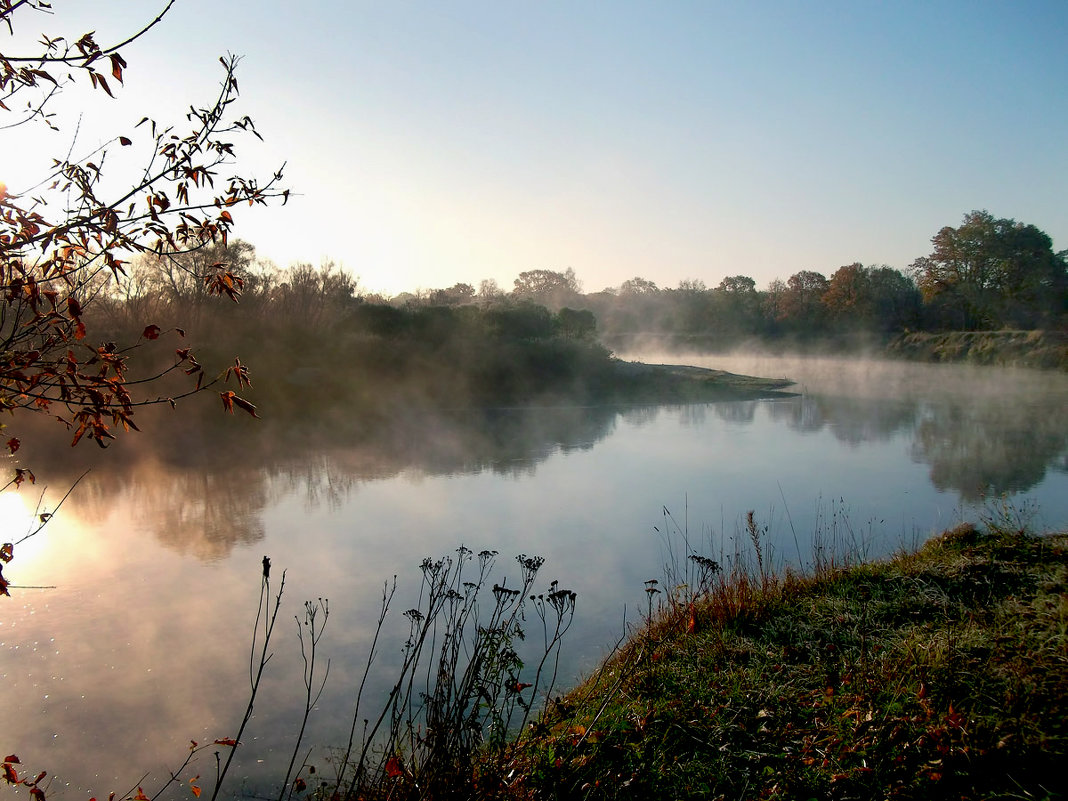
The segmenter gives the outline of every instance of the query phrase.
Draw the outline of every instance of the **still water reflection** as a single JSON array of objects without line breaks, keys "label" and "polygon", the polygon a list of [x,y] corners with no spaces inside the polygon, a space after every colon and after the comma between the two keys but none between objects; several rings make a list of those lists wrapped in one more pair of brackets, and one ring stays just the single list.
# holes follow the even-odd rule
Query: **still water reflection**
[{"label": "still water reflection", "polygon": [[[642,581],[663,575],[665,507],[703,553],[718,558],[733,551],[747,509],[769,526],[768,544],[780,561],[807,562],[816,532],[876,556],[919,541],[961,519],[990,514],[991,499],[1003,496],[1021,513],[1037,507],[1037,527],[1068,525],[1068,376],[1021,371],[820,360],[747,359],[685,359],[737,372],[795,378],[801,395],[790,399],[673,407],[526,409],[456,412],[371,432],[313,426],[314,421],[227,421],[214,416],[180,430],[157,420],[152,433],[129,438],[96,464],[45,532],[19,546],[6,574],[19,585],[55,585],[55,589],[17,589],[0,604],[0,668],[5,684],[0,746],[35,770],[55,777],[48,798],[124,792],[148,772],[146,791],[180,763],[189,742],[232,736],[245,704],[250,638],[263,554],[287,572],[286,605],[266,688],[242,750],[241,774],[259,788],[287,757],[302,688],[293,619],[304,599],[330,598],[331,614],[322,654],[332,659],[329,684],[312,723],[311,741],[337,744],[347,737],[353,688],[358,683],[384,580],[399,575],[398,611],[419,587],[416,566],[424,556],[447,554],[460,545],[498,550],[500,572],[515,575],[513,554],[545,555],[543,577],[579,591],[578,618],[568,646],[568,678],[590,668],[643,606]],[[30,454],[36,474],[65,489],[80,474],[89,449]],[[376,663],[376,687],[383,688],[400,657],[400,621]],[[37,497],[23,490],[20,500],[0,504],[6,540]],[[214,769],[203,763],[183,778]]]}]

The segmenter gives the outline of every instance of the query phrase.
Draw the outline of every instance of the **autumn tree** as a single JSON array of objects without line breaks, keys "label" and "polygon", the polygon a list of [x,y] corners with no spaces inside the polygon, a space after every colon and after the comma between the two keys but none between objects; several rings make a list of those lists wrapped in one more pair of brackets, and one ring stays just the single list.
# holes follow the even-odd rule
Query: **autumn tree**
[{"label": "autumn tree", "polygon": [[[145,316],[127,339],[104,338],[94,327],[92,309],[111,293],[122,293],[129,284],[133,260],[146,257],[174,266],[207,247],[227,244],[234,223],[231,208],[288,198],[280,170],[263,182],[233,171],[238,137],[259,136],[250,117],[236,114],[238,57],[221,57],[221,82],[209,103],[186,110],[187,127],[180,129],[146,118],[121,126],[102,145],[84,156],[74,156],[72,147],[52,160],[30,189],[0,185],[0,408],[16,416],[32,413],[52,416],[68,429],[72,445],[89,440],[105,447],[117,431],[135,428],[134,409],[145,404],[171,402],[222,381],[236,380],[238,391],[248,384],[248,372],[238,359],[213,378],[181,342],[182,330],[164,331],[154,318]],[[170,0],[153,19],[117,42],[98,41],[93,31],[75,37],[45,33],[30,52],[16,53],[0,43],[0,131],[11,140],[17,130],[38,125],[73,136],[79,122],[56,111],[55,99],[64,93],[82,91],[101,101],[119,92],[128,65],[122,51],[161,22],[175,1]],[[193,262],[199,291],[237,301],[244,281],[227,261]],[[13,43],[16,31],[35,13],[52,13],[45,0],[0,0],[0,23]],[[178,337],[170,363],[157,370],[158,358],[139,359],[148,344]],[[256,410],[229,388],[219,393],[225,409]],[[178,390],[156,390],[165,376],[186,374],[189,383]],[[5,159],[21,157],[18,143],[5,145]],[[21,446],[14,436],[5,443],[12,454]],[[12,480],[17,483],[32,475],[20,468]]]},{"label": "autumn tree", "polygon": [[1031,327],[1050,323],[1065,312],[1068,288],[1068,263],[1063,254],[1054,253],[1050,236],[1034,226],[1009,219],[996,219],[987,210],[967,213],[959,228],[943,227],[931,240],[934,247],[932,253],[913,262],[911,269],[927,306],[933,310],[936,325],[970,330],[996,328],[1004,326]]},{"label": "autumn tree", "polygon": [[771,282],[763,299],[763,309],[769,320],[778,326],[780,333],[787,333],[805,336],[822,333],[826,317],[825,308],[821,301],[829,285],[827,279],[819,272],[804,270],[792,275],[784,284],[779,278]]},{"label": "autumn tree", "polygon": [[913,281],[907,276],[888,266],[864,266],[858,262],[840,267],[831,277],[822,300],[835,327],[840,330],[862,330],[876,332],[896,331],[918,324],[920,311],[920,295]]}]

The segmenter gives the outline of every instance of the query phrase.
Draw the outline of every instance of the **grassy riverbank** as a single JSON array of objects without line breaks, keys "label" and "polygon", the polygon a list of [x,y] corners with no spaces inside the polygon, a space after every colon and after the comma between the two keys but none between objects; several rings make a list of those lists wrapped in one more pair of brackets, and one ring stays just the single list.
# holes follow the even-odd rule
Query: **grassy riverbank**
[{"label": "grassy riverbank", "polygon": [[712,575],[699,593],[678,594],[587,682],[553,705],[552,713],[522,741],[497,788],[505,798],[860,798],[1061,798],[1064,791],[1063,763],[1068,753],[1068,535],[1045,537],[963,526],[939,537],[917,552],[888,561],[840,568],[824,563],[811,577],[769,575],[758,566]]},{"label": "grassy riverbank", "polygon": [[886,352],[890,357],[933,362],[965,362],[974,364],[1068,370],[1068,335],[1059,331],[996,331],[929,333],[908,333],[895,337],[886,345]]}]

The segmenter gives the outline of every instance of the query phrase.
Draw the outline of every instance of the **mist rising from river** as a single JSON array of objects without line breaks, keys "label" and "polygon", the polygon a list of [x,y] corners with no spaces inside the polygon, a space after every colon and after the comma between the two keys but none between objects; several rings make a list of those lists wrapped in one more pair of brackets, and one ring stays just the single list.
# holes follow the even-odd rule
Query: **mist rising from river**
[{"label": "mist rising from river", "polygon": [[[1064,402],[1068,380],[1060,374],[855,360],[641,354],[650,361],[694,363],[735,372],[795,379],[802,394],[794,398],[695,405],[483,410],[397,421],[396,427],[368,432],[305,418],[246,420],[208,411],[203,427],[177,417],[126,437],[86,478],[43,535],[19,547],[4,575],[21,584],[56,585],[52,590],[15,589],[0,635],[11,696],[4,731],[21,745],[24,762],[96,795],[129,787],[146,770],[163,777],[192,740],[229,736],[243,709],[250,629],[263,554],[288,573],[286,623],[305,598],[330,597],[332,616],[324,652],[334,667],[308,743],[335,744],[347,734],[351,695],[366,656],[382,583],[397,574],[405,593],[418,594],[420,559],[452,553],[459,546],[499,549],[502,574],[519,552],[547,557],[543,575],[579,592],[578,614],[562,667],[568,681],[591,667],[645,605],[644,580],[664,577],[663,531],[683,532],[695,551],[719,560],[748,545],[743,516],[754,509],[774,564],[807,564],[821,535],[874,558],[914,544],[963,519],[974,519],[1002,500],[1025,512],[1032,503],[1041,509],[1035,522],[1064,528],[1068,515]],[[300,688],[299,656],[292,641],[280,638],[266,694],[245,749],[249,775],[285,753]],[[81,470],[65,442],[53,452],[19,451],[60,493]],[[405,636],[394,629],[382,650],[376,687],[387,684]]]}]

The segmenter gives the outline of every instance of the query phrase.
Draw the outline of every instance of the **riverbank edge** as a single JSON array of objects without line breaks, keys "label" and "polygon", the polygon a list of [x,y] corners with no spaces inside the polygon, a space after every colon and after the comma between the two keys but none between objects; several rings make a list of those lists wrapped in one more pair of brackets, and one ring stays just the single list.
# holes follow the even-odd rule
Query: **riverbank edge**
[{"label": "riverbank edge", "polygon": [[616,352],[637,353],[650,348],[679,354],[680,360],[693,353],[708,355],[741,353],[839,358],[876,358],[934,363],[962,363],[986,366],[999,366],[1068,371],[1068,332],[1049,330],[1021,330],[1017,331],[989,331],[909,332],[883,337],[870,334],[829,339],[751,340],[724,343],[711,336],[659,336],[649,335],[607,336],[605,344]]},{"label": "riverbank edge", "polygon": [[797,393],[784,391],[795,383],[792,379],[749,376],[716,369],[679,364],[658,364],[612,359],[613,377],[608,395],[612,401],[634,403],[706,402],[794,397]]},{"label": "riverbank edge", "polygon": [[824,557],[809,575],[765,573],[757,537],[755,551],[696,591],[678,589],[591,677],[551,705],[547,717],[521,740],[510,761],[507,798],[646,798],[1063,798],[1061,764],[1068,753],[1068,533],[1040,536],[1004,528],[963,525],[937,537],[918,550],[882,561],[840,565]]},{"label": "riverbank edge", "polygon": [[976,332],[958,331],[938,333],[906,333],[893,338],[886,344],[885,351],[889,357],[929,362],[961,362],[980,365],[1035,368],[1042,369],[1068,370],[1068,333],[1056,331],[1034,330],[1016,331],[982,331]]}]

